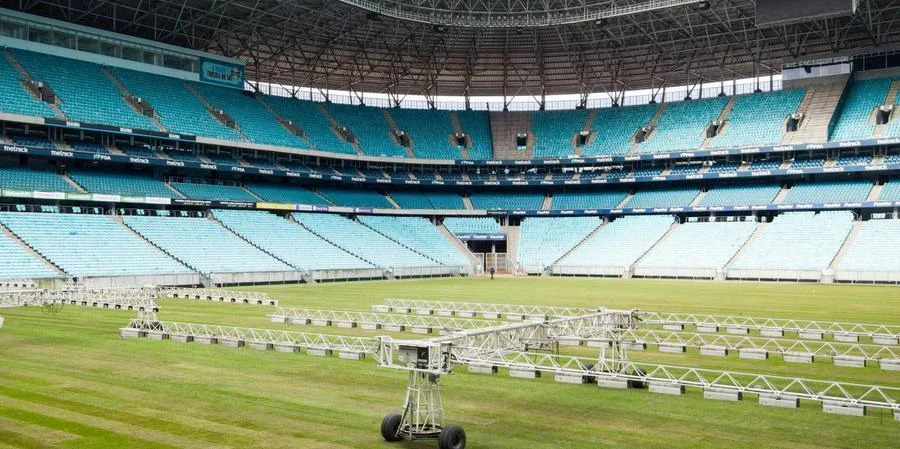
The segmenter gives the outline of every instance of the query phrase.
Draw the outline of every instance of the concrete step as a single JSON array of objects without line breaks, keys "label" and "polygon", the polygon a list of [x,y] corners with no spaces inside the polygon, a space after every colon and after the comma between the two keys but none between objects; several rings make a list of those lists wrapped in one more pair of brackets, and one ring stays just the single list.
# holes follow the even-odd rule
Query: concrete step
[{"label": "concrete step", "polygon": [[462,199],[465,206],[466,210],[474,210],[471,200],[468,196],[463,196]]},{"label": "concrete step", "polygon": [[570,254],[589,241],[593,238],[596,233],[603,229],[606,224],[606,221],[601,221],[597,227],[593,230],[583,239],[574,246],[567,251],[560,257],[549,265],[552,266],[558,263]]},{"label": "concrete step", "polygon": [[876,201],[879,199],[884,188],[884,184],[874,184],[867,197],[866,201]]},{"label": "concrete step", "polygon": [[[32,79],[30,73],[19,62],[12,53],[7,50],[2,50],[3,55],[7,60],[19,73],[23,79],[23,86],[28,93],[36,100],[41,101],[41,99],[36,97],[30,89],[24,86],[24,83]],[[60,109],[58,105],[61,100],[58,96],[55,103],[45,103],[53,110],[57,117],[64,120],[68,120],[67,115]]]},{"label": "concrete step", "polygon": [[[736,96],[731,96],[723,109],[720,113],[716,120],[724,123],[723,128],[719,131],[724,133],[727,126],[727,119],[733,109],[736,100]],[[700,148],[703,149],[707,149],[712,142],[715,137],[711,138],[705,138]]]},{"label": "concrete step", "polygon": [[544,210],[550,210],[552,206],[552,196],[550,195],[545,195],[543,200],[541,209]]},{"label": "concrete step", "polygon": [[754,231],[735,254],[729,259],[724,268],[727,274],[727,270],[731,265],[747,248],[751,246],[761,232],[766,224],[765,222],[760,222]]},{"label": "concrete step", "polygon": [[840,249],[829,266],[831,269],[835,269],[843,259],[857,237],[862,227],[863,222],[859,220],[855,220],[852,227]]},{"label": "concrete step", "polygon": [[465,242],[462,241],[450,232],[446,227],[441,224],[436,225],[438,230],[444,237],[446,239],[463,254],[476,269],[477,273],[483,271],[482,262],[470,251]]},{"label": "concrete step", "polygon": [[21,239],[14,233],[0,222],[0,231],[4,234],[11,240],[20,246],[25,251],[55,271],[60,277],[70,277],[66,272],[39,253]]}]

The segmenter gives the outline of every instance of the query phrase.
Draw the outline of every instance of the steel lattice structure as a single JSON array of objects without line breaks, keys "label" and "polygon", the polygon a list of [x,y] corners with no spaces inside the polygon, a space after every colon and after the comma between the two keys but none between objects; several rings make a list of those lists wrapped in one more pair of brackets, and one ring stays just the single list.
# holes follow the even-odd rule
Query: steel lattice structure
[{"label": "steel lattice structure", "polygon": [[[348,4],[363,0],[261,0],[250,2],[235,0],[20,0],[2,2],[6,6],[30,13],[246,60],[248,80],[317,89],[327,97],[331,90],[350,91],[362,98],[362,92],[388,93],[396,103],[409,94],[423,95],[432,102],[437,95],[531,97],[541,102],[546,94],[607,94],[614,99],[625,89],[658,88],[773,74],[786,62],[881,51],[900,45],[899,8],[894,0],[860,0],[856,15],[771,27],[756,26],[754,0],[711,0],[709,9],[690,4],[621,15],[606,14],[602,20],[586,20],[594,16],[563,13],[554,16],[552,23],[580,22],[547,26],[450,26],[434,20],[422,21],[399,19]],[[404,12],[450,10],[456,15],[474,14],[479,4],[498,3],[506,15],[568,10],[573,4],[601,4],[568,0],[497,2],[422,0],[393,0]],[[651,0],[622,0],[615,4],[624,6],[650,4]]]}]

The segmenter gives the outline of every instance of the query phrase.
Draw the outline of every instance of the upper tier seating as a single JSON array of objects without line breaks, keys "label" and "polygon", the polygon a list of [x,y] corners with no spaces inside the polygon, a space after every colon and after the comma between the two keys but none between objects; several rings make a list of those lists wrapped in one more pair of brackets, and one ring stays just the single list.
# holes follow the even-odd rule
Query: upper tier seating
[{"label": "upper tier seating", "polygon": [[455,134],[449,111],[432,109],[407,109],[396,108],[388,110],[395,120],[399,130],[407,132],[413,141],[412,149],[415,155],[420,158],[441,159],[462,159],[461,153],[455,145],[451,145],[451,135]]},{"label": "upper tier seating", "polygon": [[333,130],[326,116],[321,111],[316,103],[292,98],[273,96],[263,96],[263,100],[276,110],[281,117],[292,122],[305,132],[307,138],[317,149],[322,151],[346,154],[356,154],[355,148],[349,143],[339,137]]},{"label": "upper tier seating", "polygon": [[688,206],[695,199],[699,192],[697,188],[683,188],[652,190],[643,190],[636,192],[633,197],[623,206],[627,208],[643,208],[666,207]]},{"label": "upper tier seating", "polygon": [[70,275],[75,277],[154,275],[190,273],[188,269],[134,234],[110,217],[98,215],[60,214],[54,213],[0,213],[0,221],[34,250]]},{"label": "upper tier seating", "polygon": [[502,230],[498,222],[493,217],[448,217],[444,219],[443,224],[451,233],[456,234],[485,233],[501,233]]},{"label": "upper tier seating", "polygon": [[659,240],[671,227],[673,223],[673,217],[669,216],[624,216],[604,225],[587,240],[558,262],[557,265],[571,267],[599,267],[613,270],[608,274],[621,274],[622,270],[626,269],[631,266]]},{"label": "upper tier seating", "polygon": [[308,144],[300,138],[293,135],[289,132],[278,122],[276,117],[248,92],[244,92],[236,89],[216,86],[204,83],[192,83],[193,88],[198,92],[214,107],[225,111],[235,120],[242,134],[250,141],[256,143],[290,147],[309,148]]},{"label": "upper tier seating", "polygon": [[715,276],[709,270],[718,270],[725,266],[747,241],[757,227],[757,223],[752,221],[743,222],[689,222],[677,226],[663,239],[657,243],[637,265],[635,269],[637,274],[641,268],[665,269],[676,269],[682,275],[689,275],[689,269],[707,269],[706,273],[697,273],[698,276]]},{"label": "upper tier seating", "polygon": [[552,200],[551,209],[593,209],[597,208],[604,209],[611,209],[616,207],[625,197],[627,193],[623,191],[611,191],[583,192],[577,191],[575,192],[564,192],[554,193]]},{"label": "upper tier seating", "polygon": [[219,185],[195,183],[173,182],[169,184],[188,198],[193,199],[220,201],[258,202],[257,198],[249,192],[241,187],[229,185]]},{"label": "upper tier seating", "polygon": [[407,209],[466,209],[461,197],[457,194],[453,192],[431,192],[409,191],[395,191],[390,193],[391,198],[402,208]]},{"label": "upper tier seating", "polygon": [[0,110],[7,113],[54,118],[59,118],[47,103],[33,97],[32,95],[23,84],[23,77],[1,53],[6,50],[0,50],[0,87],[2,87],[3,95],[0,95]]},{"label": "upper tier seating", "polygon": [[295,222],[267,212],[259,211],[213,210],[213,215],[226,227],[270,254],[300,270],[324,270],[365,269],[374,268],[372,265],[320,238]]},{"label": "upper tier seating", "polygon": [[632,139],[637,130],[649,124],[660,105],[650,104],[648,105],[632,106],[617,108],[607,108],[597,109],[597,114],[591,127],[591,131],[596,134],[592,143],[583,148],[582,156],[613,155],[619,155],[628,153],[633,143]]},{"label": "upper tier seating", "polygon": [[778,144],[783,140],[785,132],[785,121],[788,116],[796,112],[805,94],[805,89],[796,89],[748,94],[736,96],[734,105],[727,118],[727,124],[722,133],[715,137],[711,142],[710,147],[716,148],[743,147]]},{"label": "upper tier seating", "polygon": [[61,276],[43,261],[36,257],[4,233],[0,232],[0,252],[3,256],[0,259],[0,280],[25,279],[35,279],[56,278]]},{"label": "upper tier seating", "polygon": [[536,112],[532,114],[532,127],[535,137],[535,143],[532,157],[539,158],[567,157],[576,153],[572,142],[575,135],[582,130],[590,112],[585,109],[576,109],[574,110],[565,110]]},{"label": "upper tier seating", "polygon": [[842,155],[836,162],[836,166],[862,166],[871,164],[872,159],[872,155]]},{"label": "upper tier seating", "polygon": [[298,186],[268,184],[256,183],[249,183],[246,188],[265,201],[279,203],[317,205],[329,205],[332,204],[314,192]]},{"label": "upper tier seating", "polygon": [[291,215],[306,228],[330,242],[359,257],[377,266],[385,268],[402,267],[425,267],[438,265],[437,263],[403,246],[356,221],[345,218],[339,215],[295,213]]},{"label": "upper tier seating", "polygon": [[53,172],[45,170],[34,170],[21,167],[0,167],[0,188],[9,190],[32,191],[75,192],[79,191],[70,184],[61,176]]},{"label": "upper tier seating", "polygon": [[514,209],[522,209],[537,210],[541,209],[544,198],[543,194],[525,192],[509,191],[507,192],[474,192],[470,194],[470,199],[474,209],[494,210],[499,209],[509,210]]},{"label": "upper tier seating", "polygon": [[853,241],[847,249],[843,257],[836,266],[836,270],[853,270],[895,272],[900,271],[900,257],[897,257],[897,245],[900,240],[900,220],[894,219],[874,219],[857,224],[860,228]]},{"label": "upper tier seating", "polygon": [[843,109],[830,136],[830,141],[839,141],[870,138],[873,134],[876,126],[872,118],[874,109],[883,104],[888,92],[892,79],[882,79],[858,80],[852,83],[847,94]]},{"label": "upper tier seating", "polygon": [[70,120],[120,127],[125,127],[146,130],[154,130],[158,129],[148,118],[138,113],[127,104],[122,93],[109,77],[102,71],[100,65],[38,53],[14,49],[14,55],[34,80],[48,83],[61,102],[59,106]]},{"label": "upper tier seating", "polygon": [[358,216],[359,221],[377,232],[443,265],[450,266],[467,266],[471,265],[465,256],[449,241],[439,232],[437,227],[424,218],[420,217],[363,216]]},{"label": "upper tier seating", "polygon": [[772,222],[764,225],[755,238],[733,262],[731,268],[738,269],[783,270],[821,270],[827,268],[836,255],[852,228],[853,213],[849,211],[827,211],[816,214],[812,212],[797,212],[785,213],[776,217]]},{"label": "upper tier seating", "polygon": [[184,81],[178,79],[119,68],[111,68],[111,70],[120,81],[134,95],[144,99],[154,108],[159,122],[170,132],[194,135],[229,140],[239,140],[238,135],[211,115],[203,104],[193,93],[188,90]]},{"label": "upper tier seating", "polygon": [[724,206],[747,205],[760,205],[772,203],[782,187],[777,184],[736,184],[730,185],[713,186],[709,189],[706,194],[697,204],[700,206]]},{"label": "upper tier seating", "polygon": [[883,137],[900,137],[900,116],[897,112],[900,107],[900,93],[899,91],[894,99],[893,98],[894,112],[892,118],[884,127]]},{"label": "upper tier seating", "polygon": [[718,162],[710,165],[707,171],[709,173],[727,173],[734,172],[738,171],[742,164],[741,162]]},{"label": "upper tier seating", "polygon": [[391,136],[391,127],[384,114],[384,110],[379,108],[329,103],[324,106],[339,124],[347,128],[356,136],[358,145],[365,154],[372,156],[407,157],[405,149],[394,141]]},{"label": "upper tier seating", "polygon": [[640,144],[637,151],[641,153],[668,152],[683,150],[693,150],[701,147],[705,138],[705,131],[709,124],[718,118],[728,101],[727,97],[716,97],[718,98],[695,100],[667,103],[659,118],[656,128],[650,136],[648,140]]},{"label": "upper tier seating", "polygon": [[869,194],[873,186],[870,181],[833,181],[829,182],[799,183],[793,186],[781,203],[789,204],[794,203],[812,203],[865,201]]},{"label": "upper tier seating", "polygon": [[206,218],[181,218],[128,216],[124,218],[125,224],[174,257],[202,274],[249,272],[273,272],[294,271],[291,267],[256,248],[217,223]]},{"label": "upper tier seating", "polygon": [[490,125],[490,119],[487,112],[479,111],[457,111],[456,113],[463,132],[469,136],[471,140],[471,146],[468,151],[470,158],[474,160],[487,160],[492,159],[493,155],[492,140]]},{"label": "upper tier seating", "polygon": [[395,208],[383,195],[375,191],[364,189],[345,188],[335,187],[319,187],[317,190],[319,194],[338,206],[380,208],[391,209]]},{"label": "upper tier seating", "polygon": [[175,198],[179,196],[170,189],[161,181],[150,176],[123,173],[97,172],[76,170],[69,172],[69,176],[87,192],[103,194],[133,196],[143,196],[167,198]]},{"label": "upper tier seating", "polygon": [[518,261],[521,267],[528,273],[541,273],[592,233],[603,222],[596,217],[530,217],[522,220],[520,228],[520,236],[518,254]]}]

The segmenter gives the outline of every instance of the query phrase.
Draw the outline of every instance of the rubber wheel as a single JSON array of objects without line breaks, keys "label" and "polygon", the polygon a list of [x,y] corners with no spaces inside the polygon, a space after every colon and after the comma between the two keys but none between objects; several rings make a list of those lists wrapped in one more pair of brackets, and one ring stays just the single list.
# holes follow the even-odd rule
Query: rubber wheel
[{"label": "rubber wheel", "polygon": [[[647,387],[647,382],[642,380],[629,380],[628,383],[629,387],[637,389],[642,389]],[[637,368],[634,374],[642,376],[646,375],[646,373],[643,369]]]},{"label": "rubber wheel", "polygon": [[[596,383],[597,379],[597,377],[593,375],[584,375],[583,378],[583,382],[587,384],[588,383]],[[587,364],[586,363],[585,368],[589,370],[593,370],[595,366],[594,364]]]},{"label": "rubber wheel", "polygon": [[452,425],[447,427],[443,428],[439,436],[439,449],[464,449],[466,446],[466,435],[463,429],[457,426]]},{"label": "rubber wheel", "polygon": [[402,440],[402,437],[398,433],[401,424],[402,416],[396,413],[394,414],[389,414],[384,417],[381,424],[381,433],[385,441],[392,442],[396,442]]}]

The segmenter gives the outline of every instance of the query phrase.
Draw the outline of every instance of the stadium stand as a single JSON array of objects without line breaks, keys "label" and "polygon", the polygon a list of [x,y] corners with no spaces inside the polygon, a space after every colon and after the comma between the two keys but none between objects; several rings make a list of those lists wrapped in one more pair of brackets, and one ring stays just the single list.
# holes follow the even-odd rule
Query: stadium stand
[{"label": "stadium stand", "polygon": [[791,163],[791,168],[811,168],[820,167],[824,166],[825,162],[825,157],[817,157],[812,158],[804,157],[796,157]]},{"label": "stadium stand", "polygon": [[738,171],[742,164],[741,162],[718,162],[709,165],[707,172],[710,173],[728,173]]},{"label": "stadium stand", "polygon": [[220,87],[204,83],[192,83],[192,87],[202,95],[213,107],[226,111],[236,122],[242,134],[250,141],[256,143],[290,147],[309,148],[306,142],[290,133],[278,123],[277,118],[256,99],[253,93],[240,91],[232,88]]},{"label": "stadium stand", "polygon": [[878,200],[887,201],[900,201],[900,180],[894,179],[890,179],[884,183],[881,193],[879,195]]},{"label": "stadium stand", "polygon": [[180,274],[191,273],[188,269],[132,233],[109,217],[100,215],[40,213],[0,212],[0,222],[34,250],[73,277],[99,277]]},{"label": "stadium stand", "polygon": [[872,160],[872,155],[841,155],[841,157],[836,160],[836,166],[854,166],[867,165],[871,164]]},{"label": "stadium stand", "polygon": [[425,267],[437,265],[437,263],[407,248],[364,225],[356,221],[338,215],[324,214],[313,214],[293,213],[292,217],[315,234],[341,248],[377,266],[385,268],[410,267]]},{"label": "stadium stand", "polygon": [[435,159],[462,159],[459,149],[455,145],[451,145],[451,136],[455,131],[450,118],[450,114],[447,110],[427,109],[423,110],[394,108],[389,110],[399,129],[408,133],[413,141],[412,149],[416,157]]},{"label": "stadium stand", "polygon": [[314,192],[298,186],[287,186],[270,184],[254,183],[248,183],[246,188],[261,198],[265,201],[279,203],[295,204],[318,205],[330,205],[331,203]]},{"label": "stadium stand", "polygon": [[117,78],[134,95],[145,99],[155,110],[159,121],[165,128],[171,132],[229,140],[240,140],[235,132],[221,123],[209,113],[201,101],[188,90],[184,81],[174,78],[119,68],[110,68]]},{"label": "stadium stand", "polygon": [[637,130],[649,124],[659,106],[655,104],[632,106],[617,108],[607,108],[597,109],[595,118],[590,130],[595,134],[594,140],[589,145],[585,146],[582,152],[582,156],[614,155],[627,154],[633,144],[632,139]]},{"label": "stadium stand", "polygon": [[297,269],[309,271],[324,270],[339,270],[372,269],[372,265],[322,239],[292,220],[288,220],[267,212],[259,211],[213,210],[213,216],[227,228],[236,233],[254,245]]},{"label": "stadium stand", "polygon": [[575,135],[582,130],[589,114],[589,110],[583,109],[536,112],[532,114],[532,128],[535,138],[533,157],[538,158],[544,157],[548,158],[569,156],[575,154],[575,149],[572,142]]},{"label": "stadium stand", "polygon": [[620,191],[601,191],[597,192],[560,192],[553,195],[551,209],[592,209],[597,208],[608,209],[615,208],[625,197],[628,192]]},{"label": "stadium stand", "polygon": [[501,233],[502,230],[499,224],[494,218],[488,217],[448,217],[444,219],[443,224],[451,233],[456,234],[485,233]]},{"label": "stadium stand", "polygon": [[165,198],[174,198],[179,196],[159,180],[150,176],[121,173],[83,171],[75,170],[68,173],[71,178],[87,192],[114,195],[139,196],[145,196]]},{"label": "stadium stand", "polygon": [[23,279],[38,279],[57,278],[61,276],[44,262],[33,255],[19,244],[2,232],[0,232],[0,254],[4,255],[0,259],[0,280]]},{"label": "stadium stand", "polygon": [[390,197],[402,208],[407,209],[466,209],[461,197],[457,194],[453,192],[436,192],[430,191],[426,192],[418,191],[394,191],[389,193]]},{"label": "stadium stand", "polygon": [[400,244],[443,265],[464,267],[471,265],[464,255],[438,231],[437,227],[430,223],[427,219],[420,217],[405,217],[373,216],[359,216],[358,219],[362,224]]},{"label": "stadium stand", "polygon": [[457,111],[456,113],[463,132],[469,136],[471,141],[471,147],[468,148],[468,152],[471,159],[476,160],[488,160],[493,158],[493,145],[491,133],[489,115],[481,111]]},{"label": "stadium stand", "polygon": [[869,138],[874,134],[876,124],[871,120],[874,109],[883,104],[891,84],[891,79],[884,78],[880,79],[858,80],[854,81],[847,92],[843,108],[830,136],[830,141],[838,141]]},{"label": "stadium stand", "polygon": [[203,157],[211,161],[216,164],[221,165],[239,166],[242,165],[235,157],[228,153],[220,152],[215,153],[213,152],[203,153]]},{"label": "stadium stand", "polygon": [[623,216],[602,226],[592,236],[560,260],[553,269],[553,273],[560,274],[595,275],[618,276],[629,273],[630,268],[673,226],[673,217],[665,215],[658,216]]},{"label": "stadium stand", "polygon": [[[900,270],[900,260],[897,256],[896,249],[900,243],[900,219],[872,219],[858,224],[859,230],[843,257],[835,268],[837,280],[862,280],[883,281],[890,280],[897,281],[897,274]],[[842,275],[840,271],[873,272],[868,275],[854,276]]]},{"label": "stadium stand", "polygon": [[713,221],[709,222],[690,222],[674,226],[671,232],[656,244],[634,268],[635,276],[670,277],[714,278],[720,276],[723,268],[748,240],[756,228],[757,223],[753,221]]},{"label": "stadium stand", "polygon": [[843,244],[853,225],[853,213],[849,211],[827,211],[819,213],[807,212],[792,212],[779,215],[770,223],[764,224],[755,237],[741,253],[736,256],[727,273],[728,277],[736,278],[769,279],[819,279],[822,271],[829,266]]},{"label": "stadium stand", "polygon": [[777,184],[735,184],[731,185],[712,186],[705,194],[705,196],[696,204],[700,206],[723,206],[746,205],[759,205],[772,203],[782,187]]},{"label": "stadium stand", "polygon": [[395,142],[391,136],[391,127],[384,114],[384,109],[379,108],[331,103],[326,103],[325,107],[339,124],[346,127],[356,136],[358,145],[366,155],[374,156],[407,157],[407,153],[402,146]]},{"label": "stadium stand", "polygon": [[139,114],[128,105],[118,88],[101,69],[99,65],[76,60],[16,49],[11,51],[34,80],[48,83],[60,100],[59,107],[70,120],[120,127],[148,130],[159,129],[146,117]]},{"label": "stadium stand", "polygon": [[747,171],[753,171],[772,170],[777,169],[782,165],[782,161],[778,159],[758,159],[760,160],[751,161],[748,166]]},{"label": "stadium stand", "polygon": [[318,105],[313,102],[284,97],[272,96],[262,96],[263,101],[270,105],[281,117],[294,123],[305,132],[307,138],[318,150],[322,151],[346,154],[356,154],[355,148],[349,143],[339,137],[332,128],[328,120],[321,112]]},{"label": "stadium stand", "polygon": [[596,217],[530,217],[522,220],[520,227],[520,236],[517,259],[521,268],[527,273],[542,273],[560,258],[590,235],[603,222]]},{"label": "stadium stand", "polygon": [[700,148],[705,138],[704,132],[710,123],[718,117],[729,100],[724,97],[667,103],[658,120],[656,129],[651,134],[648,140],[639,145],[637,151],[642,153],[667,152]]},{"label": "stadium stand", "polygon": [[56,148],[45,135],[39,134],[8,133],[8,135],[12,141],[18,145],[43,148]]},{"label": "stadium stand", "polygon": [[158,158],[158,156],[154,149],[147,145],[119,145],[118,148],[125,154],[129,156],[139,157],[146,158]]},{"label": "stadium stand", "polygon": [[6,58],[0,56],[0,81],[4,94],[0,96],[0,110],[7,113],[43,117],[58,118],[54,111],[44,102],[33,97],[23,85],[22,77]]},{"label": "stadium stand", "polygon": [[850,202],[855,201],[865,201],[867,198],[873,186],[870,181],[832,181],[830,182],[800,183],[793,186],[788,192],[782,202],[787,204],[794,203],[816,203],[846,201]]},{"label": "stadium stand", "polygon": [[77,192],[77,189],[65,181],[62,176],[48,170],[38,170],[21,167],[0,167],[0,188],[12,190],[27,191]]},{"label": "stadium stand", "polygon": [[349,188],[331,187],[318,187],[317,192],[322,196],[338,206],[383,208],[390,209],[396,208],[381,194],[371,190]]},{"label": "stadium stand", "polygon": [[212,220],[205,218],[181,218],[128,216],[123,218],[125,224],[158,247],[186,265],[207,276],[217,273],[235,273],[276,272],[293,271],[291,267],[263,252]]},{"label": "stadium stand", "polygon": [[806,92],[804,88],[789,90],[755,93],[736,96],[734,105],[728,116],[724,130],[711,141],[710,148],[742,147],[772,144],[779,144],[783,140],[786,129],[784,125],[787,117],[796,112]]},{"label": "stadium stand", "polygon": [[637,191],[629,201],[623,206],[629,208],[647,208],[677,206],[685,206],[690,205],[699,192],[697,188],[676,188],[672,189],[644,190]]},{"label": "stadium stand", "polygon": [[469,195],[472,204],[475,209],[493,210],[500,209],[531,209],[536,210],[541,208],[544,197],[541,193],[532,193],[512,191],[506,192],[474,192]]},{"label": "stadium stand", "polygon": [[257,202],[259,199],[249,192],[240,186],[228,185],[208,184],[188,182],[172,182],[170,185],[188,198],[204,200],[221,201]]}]

